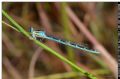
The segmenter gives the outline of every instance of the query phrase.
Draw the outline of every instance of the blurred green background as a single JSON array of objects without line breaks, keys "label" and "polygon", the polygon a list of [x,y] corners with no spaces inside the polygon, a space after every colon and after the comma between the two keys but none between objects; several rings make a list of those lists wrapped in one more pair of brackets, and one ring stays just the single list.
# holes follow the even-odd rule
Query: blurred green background
[{"label": "blurred green background", "polygon": [[[53,2],[44,2],[40,3],[32,2],[3,2],[2,5],[2,9],[3,9],[17,22],[25,29],[28,31],[31,26],[37,30],[42,30],[46,31],[47,34],[55,36],[79,43],[80,44],[88,44],[85,46],[87,46],[93,49],[96,48],[97,45],[94,44],[94,41],[89,41],[92,39],[88,39],[89,35],[90,34],[86,35],[84,31],[81,31],[79,24],[75,23],[79,20],[82,25],[86,28],[103,47],[107,50],[109,55],[111,55],[113,59],[117,60],[116,51],[117,53],[117,39],[118,41],[117,34],[117,3],[96,3],[88,2],[90,3],[78,2],[65,3]],[[3,67],[2,74],[2,79],[88,79],[80,73],[76,73],[74,69],[60,60],[54,56],[50,54],[45,50],[39,47],[30,40],[23,35],[17,32],[3,24],[2,31],[2,56],[3,64],[2,69]],[[67,58],[85,70],[93,74],[99,79],[115,79],[115,74],[105,61],[105,56],[90,54],[86,52],[76,49],[63,45],[57,43],[52,41],[43,39],[43,43],[66,57]],[[1,18],[6,22],[10,24],[10,22],[4,17]],[[76,17],[73,16],[74,13]],[[75,18],[77,17],[78,19]],[[110,62],[109,60],[108,63]]]}]

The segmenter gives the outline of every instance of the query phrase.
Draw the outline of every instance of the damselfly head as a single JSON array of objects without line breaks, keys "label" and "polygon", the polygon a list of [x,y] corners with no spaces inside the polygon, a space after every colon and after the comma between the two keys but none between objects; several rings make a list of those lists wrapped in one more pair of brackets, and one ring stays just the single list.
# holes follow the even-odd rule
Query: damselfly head
[{"label": "damselfly head", "polygon": [[36,39],[34,32],[34,30],[31,26],[29,30],[29,31],[34,39]]}]

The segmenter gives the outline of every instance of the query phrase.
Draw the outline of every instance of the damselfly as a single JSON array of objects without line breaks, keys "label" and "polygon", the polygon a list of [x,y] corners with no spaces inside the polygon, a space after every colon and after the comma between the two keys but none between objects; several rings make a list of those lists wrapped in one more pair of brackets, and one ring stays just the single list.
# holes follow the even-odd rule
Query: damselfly
[{"label": "damselfly", "polygon": [[76,48],[87,52],[94,53],[100,53],[98,51],[91,49],[83,45],[82,45],[65,40],[61,39],[60,39],[56,37],[51,36],[46,34],[45,31],[37,31],[32,28],[30,28],[30,32],[31,34],[34,39],[39,38],[43,38],[57,42],[65,45],[70,46],[74,48]]}]

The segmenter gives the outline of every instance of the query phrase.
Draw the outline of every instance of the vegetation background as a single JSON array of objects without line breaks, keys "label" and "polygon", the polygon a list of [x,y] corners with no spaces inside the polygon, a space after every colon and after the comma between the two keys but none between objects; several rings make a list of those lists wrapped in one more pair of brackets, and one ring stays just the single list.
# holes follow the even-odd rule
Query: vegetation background
[{"label": "vegetation background", "polygon": [[[98,3],[94,2],[94,3],[73,2],[69,3],[51,2],[43,2],[39,3],[33,2],[3,2],[2,4],[2,8],[18,23],[25,29],[28,31],[31,26],[37,30],[42,30],[46,31],[47,34],[55,36],[79,43],[80,44],[85,44],[92,49],[96,49],[101,52],[99,53],[101,54],[92,54],[76,49],[48,40],[43,39],[42,43],[43,43],[68,59],[73,62],[81,68],[93,74],[99,79],[115,79],[117,74],[117,49],[117,40],[118,42],[117,33],[117,3]],[[3,67],[2,74],[2,79],[88,79],[87,77],[78,72],[73,68],[56,57],[51,54],[47,51],[42,48],[39,47],[29,39],[25,37],[21,34],[17,32],[10,28],[6,27],[7,25],[3,24],[2,31],[2,56],[3,64],[2,69]],[[5,17],[1,18],[7,23],[12,25]]]}]

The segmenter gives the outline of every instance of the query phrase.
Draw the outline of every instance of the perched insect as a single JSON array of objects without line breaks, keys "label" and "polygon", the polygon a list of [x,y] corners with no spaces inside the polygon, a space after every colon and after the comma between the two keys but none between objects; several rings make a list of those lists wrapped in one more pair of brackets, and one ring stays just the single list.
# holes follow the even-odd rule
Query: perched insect
[{"label": "perched insect", "polygon": [[94,53],[100,53],[98,51],[91,49],[83,45],[82,45],[68,41],[67,40],[59,39],[59,38],[48,35],[46,35],[45,31],[36,31],[32,28],[30,28],[30,32],[32,36],[34,39],[39,38],[43,38],[51,40],[65,45],[70,46],[74,48],[76,48],[87,52]]}]

